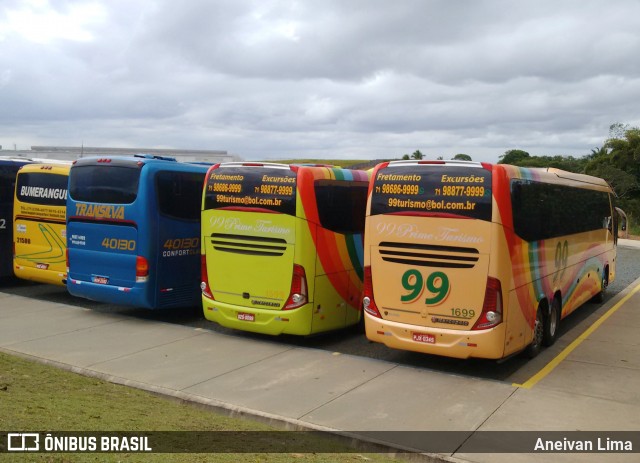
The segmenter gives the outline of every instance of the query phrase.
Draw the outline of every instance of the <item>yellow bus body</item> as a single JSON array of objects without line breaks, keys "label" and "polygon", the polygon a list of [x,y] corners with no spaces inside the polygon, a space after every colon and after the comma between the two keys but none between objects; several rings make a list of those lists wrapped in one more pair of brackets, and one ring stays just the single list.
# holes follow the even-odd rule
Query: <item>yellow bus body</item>
[{"label": "yellow bus body", "polygon": [[14,272],[17,277],[38,282],[64,286],[66,282],[66,205],[67,187],[70,163],[57,162],[53,163],[27,165],[21,168],[17,175],[14,205]]},{"label": "yellow bus body", "polygon": [[[361,318],[362,254],[364,215],[368,177],[366,172],[307,166],[294,167],[272,164],[245,166],[231,162],[211,169],[203,198],[202,230],[203,288],[202,302],[205,318],[230,328],[273,335],[285,334],[304,335],[338,329],[358,323]],[[321,225],[323,213],[319,210],[316,186],[347,188],[356,183],[360,191],[349,190],[350,197],[361,196],[360,207],[345,211],[350,217],[361,215],[360,231],[339,232]],[[268,202],[283,200],[287,210],[274,206],[271,212],[254,207],[257,201]],[[292,302],[297,280],[303,281],[304,293],[300,303]],[[280,195],[256,194],[256,190],[271,191],[272,187],[288,193]],[[225,207],[224,201],[246,201],[238,206]],[[207,207],[207,192],[217,203],[215,207]],[[213,190],[228,193],[224,195],[210,195]],[[337,215],[340,204],[333,204]],[[237,195],[228,194],[236,188]],[[287,189],[288,185],[295,185],[293,190]]]}]

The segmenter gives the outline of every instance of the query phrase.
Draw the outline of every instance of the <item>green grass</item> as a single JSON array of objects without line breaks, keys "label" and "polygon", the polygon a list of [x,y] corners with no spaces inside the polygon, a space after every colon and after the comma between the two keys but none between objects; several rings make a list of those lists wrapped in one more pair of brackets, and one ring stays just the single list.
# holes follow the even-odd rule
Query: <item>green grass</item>
[{"label": "green grass", "polygon": [[[249,431],[275,431],[279,430],[262,423],[245,419],[233,418],[187,403],[172,400],[143,391],[99,380],[6,354],[0,352],[0,430],[10,432],[47,431],[55,432],[70,431]],[[0,461],[81,462],[162,462],[231,462],[241,460],[245,462],[326,462],[351,463],[369,460],[376,462],[397,461],[382,455],[364,455],[353,453],[312,454],[298,453],[259,454],[255,453],[239,454],[125,454],[87,454],[19,454],[0,454]],[[337,442],[329,441],[332,450],[344,453],[347,449]]]}]

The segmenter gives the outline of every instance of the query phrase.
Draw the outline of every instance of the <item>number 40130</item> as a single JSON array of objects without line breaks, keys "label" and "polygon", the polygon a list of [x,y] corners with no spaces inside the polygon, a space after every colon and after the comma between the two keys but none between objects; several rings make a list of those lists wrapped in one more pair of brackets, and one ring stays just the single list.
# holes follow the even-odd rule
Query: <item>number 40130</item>
[{"label": "number 40130", "polygon": [[131,251],[135,250],[136,246],[135,240],[129,240],[113,238],[104,238],[101,244],[104,248],[115,250],[122,250]]},{"label": "number 40130", "polygon": [[425,299],[425,305],[436,305],[444,301],[449,293],[450,287],[450,283],[447,275],[443,272],[438,271],[430,274],[425,279],[420,271],[416,269],[409,269],[402,276],[401,281],[403,288],[409,292],[401,296],[402,303],[409,303],[414,301],[420,297],[426,288],[428,295]]}]

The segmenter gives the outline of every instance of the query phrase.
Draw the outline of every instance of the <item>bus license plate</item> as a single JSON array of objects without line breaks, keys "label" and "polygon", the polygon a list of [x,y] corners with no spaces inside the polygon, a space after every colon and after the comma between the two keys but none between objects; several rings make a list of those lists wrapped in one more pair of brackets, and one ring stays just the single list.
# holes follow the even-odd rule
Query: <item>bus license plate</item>
[{"label": "bus license plate", "polygon": [[92,282],[96,284],[100,284],[105,285],[109,283],[109,279],[108,277],[100,276],[93,276],[92,278]]},{"label": "bus license plate", "polygon": [[246,313],[238,313],[237,315],[237,319],[243,321],[254,322],[255,320],[255,316],[254,314]]},{"label": "bus license plate", "polygon": [[413,334],[412,332],[413,340],[413,341],[418,342],[431,344],[435,344],[436,340],[435,336],[431,335],[431,334],[414,332]]}]

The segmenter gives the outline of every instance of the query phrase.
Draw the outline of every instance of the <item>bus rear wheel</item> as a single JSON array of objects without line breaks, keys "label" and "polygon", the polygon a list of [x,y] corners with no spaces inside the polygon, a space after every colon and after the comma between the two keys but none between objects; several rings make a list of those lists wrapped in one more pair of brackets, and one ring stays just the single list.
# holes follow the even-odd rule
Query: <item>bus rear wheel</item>
[{"label": "bus rear wheel", "polygon": [[537,310],[535,324],[534,322],[533,337],[531,344],[526,348],[525,353],[527,357],[532,358],[536,357],[540,352],[542,347],[544,336],[544,332],[545,320],[543,308],[540,305]]},{"label": "bus rear wheel", "polygon": [[608,267],[604,267],[606,268],[603,270],[601,286],[601,291],[595,295],[592,299],[593,302],[600,303],[604,302],[607,286],[608,288]]},{"label": "bus rear wheel", "polygon": [[554,344],[557,338],[561,314],[561,307],[560,300],[556,297],[552,301],[548,316],[544,319],[543,341],[543,345],[548,347]]}]

